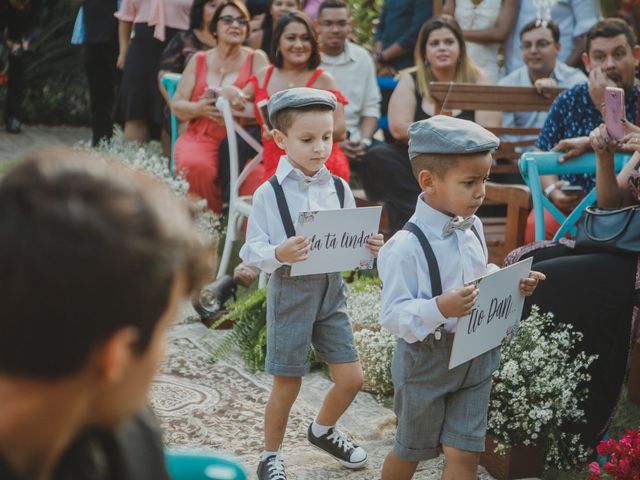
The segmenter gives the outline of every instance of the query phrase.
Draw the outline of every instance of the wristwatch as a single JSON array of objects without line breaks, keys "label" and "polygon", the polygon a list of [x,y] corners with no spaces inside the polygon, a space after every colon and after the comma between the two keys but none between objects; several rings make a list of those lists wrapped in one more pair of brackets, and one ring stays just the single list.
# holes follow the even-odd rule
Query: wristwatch
[{"label": "wristwatch", "polygon": [[366,148],[369,148],[372,144],[372,140],[369,138],[363,138],[362,137],[361,142]]}]

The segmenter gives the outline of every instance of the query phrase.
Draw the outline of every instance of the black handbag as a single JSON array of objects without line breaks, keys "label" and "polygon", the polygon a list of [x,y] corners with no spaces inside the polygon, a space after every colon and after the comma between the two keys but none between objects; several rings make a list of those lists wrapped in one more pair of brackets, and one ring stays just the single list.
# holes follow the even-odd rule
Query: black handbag
[{"label": "black handbag", "polygon": [[640,254],[640,206],[630,206],[625,208],[613,209],[607,209],[595,207],[587,207],[583,213],[577,228],[575,243],[575,249],[586,252],[608,252],[628,254]]}]

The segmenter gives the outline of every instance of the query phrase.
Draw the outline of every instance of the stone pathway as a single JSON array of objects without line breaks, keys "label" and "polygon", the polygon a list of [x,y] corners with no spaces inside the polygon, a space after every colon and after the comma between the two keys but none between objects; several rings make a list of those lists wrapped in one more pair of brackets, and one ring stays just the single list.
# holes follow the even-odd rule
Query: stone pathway
[{"label": "stone pathway", "polygon": [[[151,396],[152,405],[161,420],[167,445],[171,447],[222,450],[233,454],[244,464],[252,479],[259,452],[262,448],[262,418],[270,389],[271,377],[263,373],[251,374],[244,367],[240,353],[236,351],[226,359],[213,364],[209,361],[209,353],[224,333],[209,331],[199,323],[176,325],[170,333],[166,359],[153,385]],[[309,446],[305,438],[308,425],[318,410],[324,394],[331,383],[322,372],[313,372],[304,379],[300,396],[292,410],[285,440],[284,454],[289,480],[372,480],[378,478],[382,461],[392,446],[395,427],[395,417],[390,409],[382,407],[371,394],[360,393],[341,421],[340,427],[368,450],[370,461],[365,469],[354,471],[344,469],[338,463]],[[442,458],[421,463],[416,480],[439,479],[441,474]],[[482,468],[479,478],[486,480],[493,479]]]},{"label": "stone pathway", "polygon": [[45,126],[28,126],[23,126],[22,133],[16,135],[6,133],[3,125],[0,131],[0,164],[4,162],[15,160],[31,149],[52,145],[65,145],[70,146],[81,140],[91,140],[91,129],[87,127]]}]

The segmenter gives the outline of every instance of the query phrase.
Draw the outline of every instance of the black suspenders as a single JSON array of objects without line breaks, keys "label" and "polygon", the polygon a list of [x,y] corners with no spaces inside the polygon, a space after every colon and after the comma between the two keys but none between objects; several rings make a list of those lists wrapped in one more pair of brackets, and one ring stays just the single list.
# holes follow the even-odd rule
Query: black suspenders
[{"label": "black suspenders", "polygon": [[[287,237],[291,237],[295,236],[295,229],[282,187],[278,181],[275,175],[268,180],[272,187],[275,193],[278,208],[284,227]],[[339,177],[332,175],[333,180],[341,208],[344,208],[345,191],[343,182]]]},{"label": "black suspenders", "polygon": [[[433,299],[443,293],[440,272],[436,257],[430,244],[427,238],[419,227],[415,224],[411,222],[407,222],[402,229],[413,233],[418,239],[428,263],[432,293]],[[471,229],[483,246],[479,233],[475,227],[475,225],[471,225]]]}]

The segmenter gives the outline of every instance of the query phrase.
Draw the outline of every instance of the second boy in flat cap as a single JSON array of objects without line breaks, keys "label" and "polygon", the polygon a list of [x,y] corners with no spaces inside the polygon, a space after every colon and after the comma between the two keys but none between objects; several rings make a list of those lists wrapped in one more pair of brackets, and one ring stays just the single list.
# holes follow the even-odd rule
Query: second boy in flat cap
[{"label": "second boy in flat cap", "polygon": [[[256,190],[244,245],[239,253],[245,263],[272,274],[268,285],[267,302],[267,348],[266,371],[274,376],[272,391],[265,411],[265,447],[257,471],[259,480],[286,480],[286,475],[279,450],[283,440],[290,410],[299,392],[302,377],[309,369],[308,357],[309,347],[313,344],[316,358],[328,364],[334,384],[327,394],[317,417],[309,426],[307,436],[311,444],[331,455],[347,468],[359,468],[368,461],[365,450],[352,442],[334,426],[354,399],[363,382],[363,374],[354,344],[350,320],[345,310],[346,290],[341,273],[334,273],[289,277],[290,264],[308,259],[310,248],[310,239],[296,235],[294,224],[301,212],[355,207],[354,197],[345,181],[330,174],[324,164],[332,151],[333,113],[336,107],[336,97],[330,92],[308,88],[293,88],[273,94],[268,104],[268,115],[273,128],[271,132],[278,146],[286,152],[280,159],[275,175]],[[369,249],[376,256],[383,242],[382,235],[376,235],[368,243]]]},{"label": "second boy in flat cap", "polygon": [[[492,133],[472,122],[446,116],[435,116],[409,126],[409,153],[413,171],[422,191],[417,201],[415,212],[403,230],[396,233],[380,251],[378,266],[383,285],[381,325],[399,337],[393,359],[392,374],[395,391],[394,406],[398,421],[395,446],[385,459],[381,480],[403,480],[412,478],[419,461],[437,457],[442,450],[445,455],[445,468],[442,479],[475,480],[480,453],[484,450],[487,414],[492,374],[499,364],[499,347],[450,370],[448,366],[458,317],[466,315],[473,309],[478,293],[477,287],[464,284],[498,269],[496,265],[488,265],[488,255],[481,222],[475,215],[485,196],[485,186],[492,162],[491,153],[500,143]],[[529,278],[521,279],[520,288],[523,295],[530,295],[543,275],[532,271]]]}]

